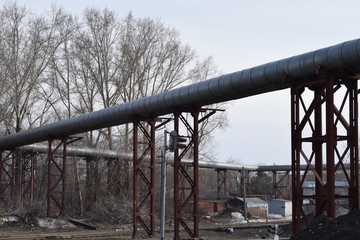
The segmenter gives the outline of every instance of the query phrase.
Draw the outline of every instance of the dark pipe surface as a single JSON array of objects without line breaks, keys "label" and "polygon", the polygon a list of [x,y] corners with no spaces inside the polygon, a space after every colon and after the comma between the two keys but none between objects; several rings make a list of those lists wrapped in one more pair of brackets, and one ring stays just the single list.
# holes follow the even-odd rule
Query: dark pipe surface
[{"label": "dark pipe surface", "polygon": [[0,149],[6,150],[17,147],[47,140],[50,138],[60,138],[88,131],[132,122],[134,119],[143,118],[151,118],[171,113],[177,109],[198,108],[205,105],[237,99],[268,92],[284,89],[290,87],[290,83],[284,81],[284,78],[291,79],[306,79],[310,77],[315,78],[319,67],[328,72],[345,72],[340,77],[350,77],[359,73],[360,61],[360,39],[356,39],[326,48],[273,62],[207,80],[130,102],[120,104],[113,107],[82,115],[65,120],[42,126],[7,136],[0,137]]}]

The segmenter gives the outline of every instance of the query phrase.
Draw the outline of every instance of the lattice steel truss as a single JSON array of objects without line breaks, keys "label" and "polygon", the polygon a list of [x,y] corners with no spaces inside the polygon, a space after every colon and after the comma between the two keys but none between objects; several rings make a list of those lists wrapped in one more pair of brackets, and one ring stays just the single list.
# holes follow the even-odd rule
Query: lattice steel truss
[{"label": "lattice steel truss", "polygon": [[[191,124],[181,112],[174,113],[174,129],[179,136],[188,138],[189,140],[184,149],[180,150],[177,148],[174,152],[174,239],[180,239],[180,224],[191,237],[199,237],[199,208],[198,204],[199,192],[199,185],[198,174],[199,168],[198,164],[199,160],[199,116],[199,111],[192,111],[191,114],[193,121]],[[192,218],[193,228],[188,227],[190,222],[186,219],[186,212],[191,212],[189,216]],[[188,159],[194,159],[191,164],[182,162],[182,158],[183,160],[186,154]],[[179,133],[186,131],[186,134],[181,134]],[[189,208],[191,204],[193,208]]]},{"label": "lattice steel truss", "polygon": [[5,203],[9,203],[14,197],[15,172],[15,155],[13,151],[7,152],[5,152],[1,151],[0,158],[0,200]]},{"label": "lattice steel truss", "polygon": [[48,182],[47,205],[47,216],[65,216],[66,186],[66,181],[67,161],[66,163],[67,156],[66,149],[69,139],[65,138],[60,140],[54,140],[52,139],[48,140]]},{"label": "lattice steel truss", "polygon": [[[358,182],[358,116],[357,81],[353,79],[340,79],[335,76],[329,76],[319,80],[294,83],[291,89],[292,115],[292,185],[293,211],[293,230],[296,234],[300,229],[300,222],[302,217],[306,221],[305,215],[302,206],[304,199],[313,199],[315,202],[315,215],[324,214],[331,218],[335,218],[335,202],[339,199],[348,199],[348,203],[350,210],[359,209]],[[303,187],[306,177],[312,174],[315,181],[315,194],[306,196],[303,192]],[[335,180],[338,175],[342,175],[348,186],[348,195],[342,195],[335,191]],[[300,162],[304,162],[307,166],[302,177],[300,173]],[[347,161],[350,165],[350,170],[346,170],[344,164]],[[326,165],[326,170],[324,176],[322,169],[323,161]],[[307,90],[312,90],[312,96],[306,95]]]},{"label": "lattice steel truss", "polygon": [[26,206],[32,206],[34,202],[35,180],[36,170],[36,166],[38,153],[33,151],[25,151],[27,152],[22,152],[22,158],[21,185],[21,202]]},{"label": "lattice steel truss", "polygon": [[285,199],[290,200],[291,196],[290,185],[290,171],[281,172],[275,171],[273,171],[273,198],[276,199]]},{"label": "lattice steel truss", "polygon": [[147,122],[142,122],[138,121],[133,123],[134,126],[133,131],[133,238],[137,236],[139,224],[140,224],[150,237],[155,235],[155,159],[155,119]]}]

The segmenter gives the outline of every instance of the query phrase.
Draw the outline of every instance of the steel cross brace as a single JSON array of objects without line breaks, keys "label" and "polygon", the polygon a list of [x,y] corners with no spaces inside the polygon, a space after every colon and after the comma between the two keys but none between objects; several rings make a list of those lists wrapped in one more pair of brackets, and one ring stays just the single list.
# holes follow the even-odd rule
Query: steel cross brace
[{"label": "steel cross brace", "polygon": [[49,216],[56,215],[61,216],[65,216],[66,186],[66,181],[67,161],[66,163],[67,155],[66,149],[68,142],[67,142],[68,138],[63,138],[56,144],[54,139],[48,139],[48,182],[47,205],[47,215]]},{"label": "steel cross brace", "polygon": [[[351,79],[340,79],[333,76],[330,76],[323,79],[313,81],[294,83],[291,89],[291,113],[292,117],[291,121],[292,131],[292,188],[293,210],[293,232],[299,232],[301,218],[305,217],[303,213],[302,204],[303,200],[310,198],[314,199],[316,204],[315,217],[325,212],[329,218],[335,218],[335,199],[348,199],[349,208],[352,210],[359,208],[358,163],[358,119],[357,80]],[[349,187],[347,195],[340,195],[335,192],[335,179],[339,172],[343,175]],[[309,172],[312,173],[315,179],[315,195],[304,195],[302,187]],[[304,93],[309,88],[313,93],[313,97],[308,105]],[[307,166],[302,176],[300,173],[300,166],[301,162],[305,162]],[[326,180],[323,175],[322,162],[326,163]],[[344,161],[349,161],[350,167],[349,171],[345,170]]]},{"label": "steel cross brace", "polygon": [[[155,163],[156,158],[155,153],[155,120],[151,120],[147,122],[143,122],[137,121],[133,123],[133,197],[133,238],[137,237],[138,229],[139,223],[150,237],[155,235],[155,193],[156,195],[155,186]],[[139,133],[141,133],[141,138],[139,138]]]}]

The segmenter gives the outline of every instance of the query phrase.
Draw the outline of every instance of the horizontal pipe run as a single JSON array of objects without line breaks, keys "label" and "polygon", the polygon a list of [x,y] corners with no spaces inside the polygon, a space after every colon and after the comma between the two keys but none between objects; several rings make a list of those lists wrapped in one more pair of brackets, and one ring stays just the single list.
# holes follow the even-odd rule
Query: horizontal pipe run
[{"label": "horizontal pipe run", "polygon": [[[246,169],[250,171],[259,172],[285,171],[291,171],[291,165],[262,165],[256,166],[250,165],[246,165],[230,163],[212,162],[199,161],[199,167],[201,168],[230,170],[241,171],[242,169]],[[120,153],[116,151],[110,150],[104,150],[89,148],[79,147],[75,147],[67,146],[67,153],[69,156],[86,157],[92,158],[119,159],[130,161],[133,159],[133,155]],[[48,149],[47,145],[41,144],[34,144],[20,147],[21,150],[26,151],[32,151],[44,153],[47,153]],[[193,160],[185,159],[181,161],[184,163],[192,164]],[[300,165],[300,170],[305,171],[308,165]],[[173,159],[168,157],[167,162],[170,164],[172,164]],[[345,168],[348,169],[350,168],[349,164],[345,164]],[[326,170],[326,165],[323,165],[323,169]],[[159,159],[158,164],[162,163]]]},{"label": "horizontal pipe run", "polygon": [[188,109],[188,108],[195,109],[207,105],[252,96],[258,94],[284,89],[290,87],[290,83],[283,80],[294,79],[298,79],[306,81],[306,79],[319,77],[319,68],[328,72],[342,73],[340,77],[349,77],[357,78],[356,75],[360,73],[360,39],[356,39],[351,41],[284,59],[207,80],[130,102],[120,104],[115,106],[35,128],[7,136],[0,137],[0,149],[7,150],[17,147],[44,141],[51,138],[61,138],[97,129],[119,125],[132,122],[135,119],[152,118],[171,113],[175,110]]}]

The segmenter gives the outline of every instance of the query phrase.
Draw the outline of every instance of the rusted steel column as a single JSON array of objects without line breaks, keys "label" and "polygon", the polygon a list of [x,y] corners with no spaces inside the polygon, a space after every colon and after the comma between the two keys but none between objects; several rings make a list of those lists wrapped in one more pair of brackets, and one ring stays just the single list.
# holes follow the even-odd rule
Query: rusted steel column
[{"label": "rusted steel column", "polygon": [[216,169],[217,175],[217,198],[218,200],[222,199],[221,196],[221,191],[223,188],[223,199],[227,199],[227,190],[226,183],[227,177],[226,175],[227,169]]},{"label": "rusted steel column", "polygon": [[37,153],[35,152],[24,152],[22,155],[22,161],[21,182],[21,201],[23,204],[32,206],[34,199],[35,179],[36,159]]},{"label": "rusted steel column", "polygon": [[287,171],[286,173],[285,182],[286,186],[285,184],[286,188],[285,186],[286,192],[285,199],[290,200],[291,198],[291,192],[290,177],[290,171]]},{"label": "rusted steel column", "polygon": [[193,165],[193,169],[194,173],[193,175],[194,187],[193,185],[194,191],[194,199],[193,197],[194,205],[194,214],[193,218],[194,224],[194,237],[199,237],[199,121],[198,116],[199,118],[199,112],[195,111],[197,112],[192,112],[191,114],[193,118],[193,130],[192,134],[193,148],[193,158],[194,160]]},{"label": "rusted steel column", "polygon": [[301,135],[301,131],[299,131],[300,118],[299,114],[300,110],[300,96],[304,89],[297,86],[291,86],[291,125],[292,153],[292,224],[293,232],[296,233],[300,231],[301,206],[302,204],[301,191],[302,187],[300,181],[300,165]]},{"label": "rusted steel column", "polygon": [[67,164],[66,160],[67,154],[66,150],[67,144],[67,138],[65,138],[60,140],[58,144],[54,145],[54,139],[48,139],[48,182],[47,205],[47,215],[50,216],[56,215],[61,216],[65,216],[66,212],[65,206],[66,196],[66,180]]},{"label": "rusted steel column", "polygon": [[327,167],[326,171],[327,177],[326,175],[327,182],[326,180],[327,198],[327,216],[332,219],[336,218],[335,217],[335,170],[334,166],[335,160],[334,151],[336,144],[336,131],[334,123],[334,97],[333,80],[332,78],[325,82],[326,96],[325,95],[326,104],[326,163]]},{"label": "rusted steel column", "polygon": [[67,171],[67,139],[62,139],[61,142],[62,142],[63,150],[62,155],[63,153],[62,160],[63,167],[62,172],[62,182],[63,180],[62,189],[62,203],[61,216],[65,216],[66,212],[66,207],[65,209],[66,203],[66,197],[67,179],[66,175]]},{"label": "rusted steel column", "polygon": [[[180,189],[180,176],[179,169],[181,164],[180,162],[178,149],[174,149],[174,166],[173,164],[174,178],[174,240],[180,240],[180,227],[181,215],[180,194],[181,196]],[[179,134],[179,119],[180,113],[174,113],[174,131]]]},{"label": "rusted steel column", "polygon": [[[192,111],[191,115],[193,118],[193,124],[189,123],[185,117],[179,112],[174,113],[174,131],[177,133],[178,137],[186,137],[191,139],[180,153],[179,148],[174,149],[174,240],[180,240],[180,226],[182,226],[189,235],[191,237],[195,238],[199,236],[199,195],[199,174],[198,157],[199,151],[198,147],[199,143],[198,129],[199,119],[198,121],[199,111]],[[186,210],[190,204],[193,204],[193,229],[190,228],[184,216]],[[181,161],[188,152],[190,154],[185,158],[193,158],[194,161],[190,164],[186,164]],[[183,132],[185,127],[190,136],[185,136],[178,133],[182,130]],[[181,123],[183,128],[179,128]],[[183,200],[181,197],[183,195]]]},{"label": "rusted steel column", "polygon": [[140,166],[139,167],[138,156],[138,149],[137,145],[138,141],[138,129],[137,124],[139,123],[135,122],[133,128],[133,238],[137,237],[138,226],[138,222],[139,212],[137,211],[139,203],[138,196],[139,188],[138,173]]},{"label": "rusted steel column", "polygon": [[[329,76],[322,79],[313,81],[296,83],[292,87],[292,182],[293,190],[292,194],[293,202],[293,230],[296,234],[300,229],[300,220],[302,211],[301,206],[303,199],[314,199],[316,203],[315,216],[326,213],[329,218],[335,218],[335,199],[348,199],[350,209],[359,209],[358,144],[358,119],[357,80],[351,79],[338,79],[333,76]],[[308,172],[312,172],[315,182],[315,194],[302,195],[302,186],[306,179]],[[342,193],[336,194],[335,189],[336,176],[343,176],[349,186],[349,191],[347,195]],[[305,101],[302,97],[306,87],[315,93],[310,105],[306,105]],[[300,161],[304,161],[307,165],[302,177],[300,177]],[[324,160],[326,165],[326,182],[324,179],[322,167]],[[346,170],[344,163],[349,158],[350,166],[350,170]],[[310,152],[302,145],[310,143],[312,147]],[[338,91],[344,89],[345,85],[347,91]],[[323,124],[325,124],[325,133],[324,130]],[[310,130],[311,135],[307,135]]]},{"label": "rusted steel column", "polygon": [[[326,196],[325,192],[323,178],[323,154],[322,147],[325,139],[323,138],[322,117],[322,105],[320,101],[314,108],[314,127],[313,136],[314,140],[312,143],[312,149],[314,153],[315,163],[315,172],[317,173],[318,177],[315,178],[315,195],[320,197],[315,198],[315,216],[319,216],[323,212],[325,205],[326,198],[320,196]],[[322,85],[318,86],[313,88],[314,95],[314,99],[320,98],[324,95],[324,91]]]},{"label": "rusted steel column", "polygon": [[277,173],[276,171],[272,171],[273,177],[272,179],[273,183],[273,198],[276,199],[278,198],[278,190],[277,177]]},{"label": "rusted steel column", "polygon": [[246,187],[246,192],[249,193],[250,193],[250,186],[251,182],[250,173],[252,171],[248,171],[248,173],[246,181],[247,181],[246,184],[247,184]]},{"label": "rusted steel column", "polygon": [[[139,224],[142,226],[149,236],[155,236],[155,197],[156,193],[155,188],[155,163],[156,159],[155,152],[155,120],[151,120],[147,122],[143,122],[137,121],[133,123],[134,127],[133,128],[133,238],[137,237]],[[139,136],[140,131],[143,137],[139,138]]]},{"label": "rusted steel column", "polygon": [[153,120],[147,123],[150,125],[150,164],[149,168],[150,174],[150,226],[151,230],[149,236],[155,236],[156,208],[156,152],[155,137],[156,139],[155,132],[155,120]]},{"label": "rusted steel column", "polygon": [[359,157],[359,153],[358,146],[359,146],[358,139],[358,81],[347,81],[347,86],[349,93],[349,127],[347,131],[347,135],[349,136],[348,145],[350,149],[349,153],[350,163],[350,175],[349,192],[349,196],[354,196],[351,198],[349,198],[349,206],[351,210],[359,210],[359,165],[358,161]]}]

